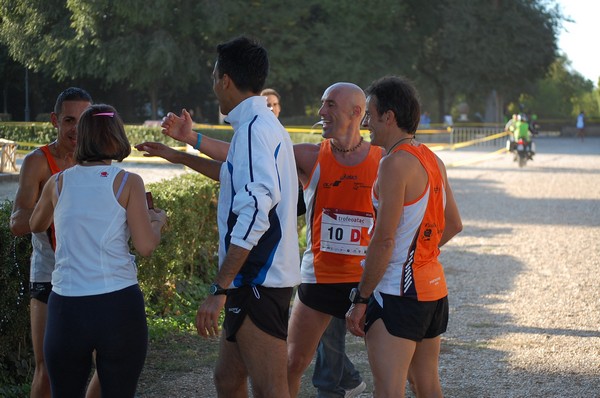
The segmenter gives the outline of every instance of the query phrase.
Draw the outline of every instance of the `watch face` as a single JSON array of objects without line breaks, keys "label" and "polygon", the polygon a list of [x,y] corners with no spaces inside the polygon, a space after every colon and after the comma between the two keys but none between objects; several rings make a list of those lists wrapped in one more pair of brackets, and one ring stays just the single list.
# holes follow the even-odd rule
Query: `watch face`
[{"label": "watch face", "polygon": [[358,289],[356,288],[352,288],[350,292],[349,298],[352,303],[355,303],[355,299],[357,295]]},{"label": "watch face", "polygon": [[226,295],[227,293],[227,289],[222,288],[221,286],[216,283],[212,283],[209,289],[209,293],[212,295],[216,296],[217,295]]},{"label": "watch face", "polygon": [[359,304],[364,304],[368,303],[369,299],[361,297],[358,288],[353,288],[350,293],[349,297],[350,301],[354,304],[361,303]]}]

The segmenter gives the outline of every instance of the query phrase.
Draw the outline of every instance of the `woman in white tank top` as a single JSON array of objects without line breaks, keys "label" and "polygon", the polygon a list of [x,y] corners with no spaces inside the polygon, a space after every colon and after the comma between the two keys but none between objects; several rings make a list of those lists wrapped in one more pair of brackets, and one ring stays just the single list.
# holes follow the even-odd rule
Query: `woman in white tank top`
[{"label": "woman in white tank top", "polygon": [[82,114],[77,129],[77,143],[74,157],[77,164],[48,181],[30,220],[32,232],[44,231],[54,221],[56,232],[56,267],[52,274],[52,291],[48,303],[48,318],[44,343],[44,350],[53,396],[80,396],[85,387],[91,368],[92,352],[96,350],[96,364],[103,396],[120,397],[133,397],[144,362],[147,348],[147,330],[143,297],[138,285],[135,258],[129,251],[129,238],[140,255],[149,256],[160,242],[162,226],[167,222],[164,210],[147,208],[143,179],[139,175],[127,172],[111,164],[113,160],[121,161],[130,154],[130,148],[121,119],[112,106],[100,104],[91,106]]}]

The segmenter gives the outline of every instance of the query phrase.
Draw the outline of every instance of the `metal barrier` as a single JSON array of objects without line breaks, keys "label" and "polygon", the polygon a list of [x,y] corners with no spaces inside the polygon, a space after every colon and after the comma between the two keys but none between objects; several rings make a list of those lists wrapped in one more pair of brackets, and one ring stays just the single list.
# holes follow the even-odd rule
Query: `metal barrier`
[{"label": "metal barrier", "polygon": [[16,163],[16,149],[18,145],[13,141],[8,140],[4,139],[0,139],[0,172],[11,171],[16,171],[17,168]]},{"label": "metal barrier", "polygon": [[499,126],[489,127],[461,127],[463,126],[445,129],[429,130],[417,130],[417,134],[418,140],[432,146],[439,146],[445,149],[455,149],[467,147],[482,147],[487,149],[500,148],[505,146],[506,142],[506,137],[510,134],[504,131],[504,128]]},{"label": "metal barrier", "polygon": [[510,133],[504,131],[504,127],[498,127],[456,127],[452,129],[450,145],[453,149],[470,146],[490,148],[500,148],[505,146],[506,142],[506,138]]},{"label": "metal barrier", "polygon": [[[501,126],[459,126],[454,128],[422,129],[417,130],[417,139],[435,150],[451,150],[469,147],[479,147],[491,151],[506,147],[506,137],[510,134]],[[18,145],[24,148],[38,147],[42,145],[30,142],[16,142],[0,139],[0,144],[2,148],[2,162],[0,170],[16,170],[15,159],[16,153],[23,154],[27,153],[30,149],[17,150]],[[310,127],[296,126],[285,127],[290,133],[311,136],[312,138],[294,142],[317,142],[320,138],[320,130],[314,126]],[[129,156],[125,161],[135,162],[166,163],[164,159],[156,157]],[[232,130],[230,125],[218,125],[196,124],[193,127],[197,129]],[[368,130],[360,130],[363,136],[368,137]],[[186,147],[181,146],[175,149],[185,151]],[[132,153],[136,153],[136,151],[132,149]]]}]

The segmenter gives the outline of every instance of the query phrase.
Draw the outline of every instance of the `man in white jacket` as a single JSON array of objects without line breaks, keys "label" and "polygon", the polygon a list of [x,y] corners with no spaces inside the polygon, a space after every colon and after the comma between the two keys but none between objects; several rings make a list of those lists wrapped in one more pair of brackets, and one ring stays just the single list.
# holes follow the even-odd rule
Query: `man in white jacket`
[{"label": "man in white jacket", "polygon": [[[293,289],[300,281],[296,210],[298,190],[298,179],[292,145],[289,135],[273,113],[267,108],[265,98],[260,95],[268,73],[268,59],[266,50],[248,38],[240,37],[217,46],[218,57],[213,73],[213,89],[219,102],[221,113],[227,115],[225,120],[233,126],[234,134],[225,161],[212,160],[176,151],[158,143],[143,143],[136,147],[152,156],[160,156],[174,163],[182,163],[220,182],[218,213],[219,236],[219,271],[210,290],[210,294],[198,309],[196,324],[198,332],[202,337],[217,336],[220,311],[225,307],[224,332],[221,336],[220,354],[215,369],[215,383],[219,397],[247,397],[247,378],[250,377],[254,396],[279,398],[289,397],[287,379],[287,348],[286,343],[290,300]],[[191,131],[191,119],[182,119],[171,113],[163,120],[163,132],[178,140],[199,148],[203,135]],[[179,128],[180,124],[189,122],[189,128]]]}]

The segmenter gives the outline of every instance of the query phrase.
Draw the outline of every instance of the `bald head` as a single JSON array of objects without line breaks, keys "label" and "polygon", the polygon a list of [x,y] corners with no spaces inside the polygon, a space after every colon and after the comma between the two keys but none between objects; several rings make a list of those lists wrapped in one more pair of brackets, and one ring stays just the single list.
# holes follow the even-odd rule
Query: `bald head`
[{"label": "bald head", "polygon": [[366,98],[362,89],[358,86],[354,84],[345,82],[339,82],[332,85],[325,90],[321,99],[322,104],[319,110],[319,115],[323,124],[323,138],[339,137],[345,135],[355,136],[360,135],[360,128],[366,107]]},{"label": "bald head", "polygon": [[331,97],[335,97],[340,105],[345,106],[351,109],[358,108],[358,115],[361,119],[364,114],[366,105],[366,98],[363,90],[355,84],[347,82],[339,82],[333,84],[326,89],[322,97],[322,100]]}]

